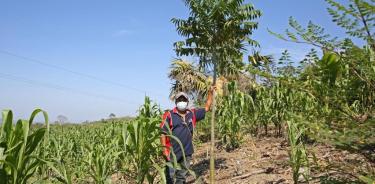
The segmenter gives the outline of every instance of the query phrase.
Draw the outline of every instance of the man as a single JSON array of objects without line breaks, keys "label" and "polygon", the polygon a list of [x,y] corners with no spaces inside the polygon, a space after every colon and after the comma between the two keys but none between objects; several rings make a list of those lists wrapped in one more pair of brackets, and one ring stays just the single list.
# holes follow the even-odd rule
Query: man
[{"label": "man", "polygon": [[[209,111],[212,103],[212,92],[217,88],[212,87],[208,94],[206,103],[204,108],[192,109],[188,109],[189,102],[189,98],[187,94],[183,92],[178,93],[174,98],[176,106],[172,111],[168,111],[164,114],[163,119],[161,126],[163,133],[161,136],[161,141],[165,148],[163,154],[169,162],[171,158],[171,150],[176,156],[177,161],[181,164],[182,168],[181,170],[175,170],[174,168],[168,167],[166,168],[165,173],[167,181],[167,184],[171,184],[175,183],[177,184],[186,183],[186,178],[192,156],[194,152],[192,141],[193,133],[195,126],[196,121],[204,119],[206,111]],[[179,139],[182,145],[182,148],[180,145],[176,140],[165,136],[170,130],[173,135]],[[184,162],[183,153],[182,149],[183,149],[185,154],[186,162]]]}]

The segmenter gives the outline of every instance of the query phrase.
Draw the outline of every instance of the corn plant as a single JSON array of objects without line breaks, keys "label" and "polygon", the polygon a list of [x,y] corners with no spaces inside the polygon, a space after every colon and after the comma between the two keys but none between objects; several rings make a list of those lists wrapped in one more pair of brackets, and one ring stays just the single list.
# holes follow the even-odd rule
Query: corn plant
[{"label": "corn plant", "polygon": [[271,97],[270,98],[270,94],[266,88],[260,88],[262,89],[258,90],[257,98],[255,102],[255,109],[252,117],[257,127],[255,131],[256,133],[260,133],[259,132],[260,127],[263,127],[267,136],[268,132],[269,123],[272,122],[272,118],[274,114],[273,112],[272,105],[273,101]]},{"label": "corn plant", "polygon": [[293,121],[287,121],[288,129],[288,139],[290,146],[289,156],[290,160],[289,162],[292,168],[293,176],[292,175],[295,184],[299,183],[299,177],[302,175],[307,181],[308,179],[308,171],[302,171],[302,168],[307,167],[308,167],[307,151],[306,150],[305,145],[302,140],[304,135],[305,129],[301,124],[297,124],[297,122],[292,120]]},{"label": "corn plant", "polygon": [[141,120],[137,120],[133,122],[129,125],[125,126],[123,134],[123,138],[121,142],[124,144],[125,149],[124,156],[130,158],[126,161],[129,161],[128,165],[130,165],[133,170],[134,175],[133,176],[137,183],[143,183],[144,180],[147,179],[149,183],[153,183],[156,173],[150,172],[153,167],[160,152],[160,150],[158,147],[158,143],[160,136],[157,124],[160,123],[159,119],[145,119]]},{"label": "corn plant", "polygon": [[111,145],[111,143],[98,145],[93,144],[86,146],[86,149],[87,161],[84,162],[89,166],[90,166],[90,170],[89,174],[90,176],[94,181],[94,182],[99,184],[110,183],[111,178],[109,177],[113,174],[114,168],[114,164],[117,158],[120,153],[115,150],[116,146],[117,147],[113,141]]},{"label": "corn plant", "polygon": [[[29,120],[18,120],[15,126],[13,124],[13,115],[12,111],[8,110],[4,110],[2,113],[2,117],[3,121],[0,134],[0,183],[5,184],[24,184],[32,177],[35,172],[43,163],[38,157],[35,151],[39,146],[42,142],[45,136],[48,131],[48,118],[47,113],[39,109],[33,111]],[[46,128],[39,128],[32,132],[30,129],[31,126],[35,117],[39,113],[43,113],[43,115],[45,120]]]},{"label": "corn plant", "polygon": [[291,96],[289,95],[291,90],[284,87],[278,82],[271,87],[270,91],[272,99],[272,108],[273,110],[272,121],[275,127],[275,129],[276,135],[281,136],[282,134],[282,125],[286,118],[286,115],[292,104],[289,103],[290,99]]},{"label": "corn plant", "polygon": [[72,184],[73,182],[73,176],[72,171],[68,168],[66,164],[60,160],[56,159],[52,159],[50,160],[45,162],[48,167],[52,169],[52,170],[55,174],[54,178],[55,178],[60,182],[66,184]]},{"label": "corn plant", "polygon": [[[153,183],[155,177],[157,173],[151,171],[152,168],[162,169],[154,166],[157,165],[157,160],[159,156],[161,151],[160,142],[160,135],[159,124],[161,120],[161,110],[157,105],[153,105],[148,97],[146,97],[144,105],[139,110],[140,115],[132,122],[128,124],[123,124],[123,128],[122,135],[119,141],[119,145],[123,148],[123,152],[120,156],[124,162],[126,162],[128,172],[132,173],[130,177],[134,178],[137,183],[143,183],[146,178],[149,183]],[[163,173],[162,171],[159,172]]]},{"label": "corn plant", "polygon": [[[70,140],[68,139],[61,139],[54,137],[51,138],[47,148],[46,146],[42,151],[50,153],[48,157],[44,158],[44,161],[49,169],[53,171],[52,177],[63,183],[70,184],[72,183],[72,173],[70,169],[68,167],[66,161],[70,162],[70,160],[63,159],[66,158],[72,157],[72,154],[67,154],[67,151],[73,152],[72,147],[67,145],[68,144],[63,144],[64,140]],[[50,173],[48,173],[48,177],[45,179],[50,179],[51,181],[51,178],[49,178]],[[47,172],[43,170],[42,170],[42,172]]]},{"label": "corn plant", "polygon": [[241,142],[243,137],[242,133],[241,128],[246,121],[248,121],[248,117],[250,110],[254,104],[252,99],[250,96],[239,91],[235,82],[228,83],[227,90],[228,94],[224,96],[219,101],[218,113],[219,131],[222,141],[228,150],[238,148]]},{"label": "corn plant", "polygon": [[46,150],[49,154],[45,161],[46,161],[48,166],[53,172],[49,174],[54,178],[63,183],[71,183],[83,179],[87,174],[89,170],[89,166],[84,162],[86,159],[84,152],[85,150],[84,145],[88,144],[89,140],[95,140],[91,138],[93,129],[89,129],[78,126],[66,126],[63,136],[60,127],[57,127],[51,131],[55,136],[50,138],[50,142]]}]

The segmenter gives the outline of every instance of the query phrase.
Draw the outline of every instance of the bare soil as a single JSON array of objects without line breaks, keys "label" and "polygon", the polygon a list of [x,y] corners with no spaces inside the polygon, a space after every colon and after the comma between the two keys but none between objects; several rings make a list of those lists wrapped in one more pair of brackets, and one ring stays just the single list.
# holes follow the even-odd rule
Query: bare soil
[{"label": "bare soil", "polygon": [[[216,171],[215,179],[217,184],[282,184],[293,183],[292,176],[292,170],[289,164],[289,146],[285,138],[280,138],[263,136],[259,138],[246,137],[239,148],[228,152],[224,148],[217,147],[215,163]],[[338,149],[332,146],[319,143],[306,145],[309,153],[309,176],[309,183],[337,184],[354,183],[364,183],[357,180],[359,173],[365,174],[368,173],[375,173],[375,163],[366,159],[364,155],[352,153]],[[197,179],[192,176],[188,176],[188,184],[194,184],[209,183],[209,154],[210,142],[195,145],[195,153],[191,165],[191,169],[196,173]],[[123,176],[112,175],[112,183],[136,183],[130,179]],[[299,183],[307,183],[302,176]],[[302,168],[304,171],[308,170],[307,168]]]},{"label": "bare soil", "polygon": [[[270,184],[293,183],[292,176],[292,170],[288,163],[289,159],[288,153],[289,147],[287,141],[283,138],[268,137],[256,138],[247,137],[241,147],[232,151],[228,152],[224,149],[218,148],[216,152],[216,161],[215,165],[216,169],[216,181],[220,184],[246,184]],[[309,183],[360,183],[356,179],[358,175],[354,173],[367,172],[374,172],[375,164],[368,161],[364,156],[337,149],[331,146],[316,143],[306,146],[311,154],[309,155],[310,165],[310,179]],[[188,183],[209,183],[209,153],[210,143],[204,143],[196,146],[196,150],[193,156],[192,169],[197,174],[197,179],[194,179],[191,175],[188,179]],[[301,181],[305,180],[301,177]],[[308,168],[301,168],[306,170]]]}]

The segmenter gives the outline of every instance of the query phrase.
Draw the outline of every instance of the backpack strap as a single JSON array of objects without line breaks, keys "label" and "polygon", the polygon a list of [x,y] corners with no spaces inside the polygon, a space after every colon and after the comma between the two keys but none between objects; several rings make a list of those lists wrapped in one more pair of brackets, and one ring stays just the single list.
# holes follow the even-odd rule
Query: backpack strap
[{"label": "backpack strap", "polygon": [[192,120],[193,128],[197,127],[196,126],[196,109],[192,108],[191,110],[192,114]]},{"label": "backpack strap", "polygon": [[[166,157],[169,162],[170,159],[170,155],[171,149],[170,151],[171,146],[171,142],[169,137],[165,137],[165,142],[162,143],[162,144],[165,148],[163,152],[163,153]],[[167,118],[169,118],[169,127],[172,131],[173,126],[172,119],[170,111],[166,111],[163,115],[161,124],[160,125],[161,128],[163,128],[163,125],[164,127],[166,120],[167,122]]]},{"label": "backpack strap", "polygon": [[162,128],[167,120],[168,117],[169,119],[169,127],[172,131],[173,126],[172,117],[171,118],[171,113],[170,111],[166,111],[163,115],[162,120],[160,127]]}]

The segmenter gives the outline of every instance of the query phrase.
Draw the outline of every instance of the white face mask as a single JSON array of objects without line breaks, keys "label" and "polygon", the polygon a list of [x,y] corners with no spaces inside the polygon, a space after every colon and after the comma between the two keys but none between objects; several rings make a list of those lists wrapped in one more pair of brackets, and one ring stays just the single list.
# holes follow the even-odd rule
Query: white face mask
[{"label": "white face mask", "polygon": [[185,111],[187,108],[188,102],[180,101],[182,102],[179,102],[175,105],[177,105],[177,109],[181,111]]}]

